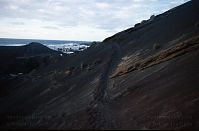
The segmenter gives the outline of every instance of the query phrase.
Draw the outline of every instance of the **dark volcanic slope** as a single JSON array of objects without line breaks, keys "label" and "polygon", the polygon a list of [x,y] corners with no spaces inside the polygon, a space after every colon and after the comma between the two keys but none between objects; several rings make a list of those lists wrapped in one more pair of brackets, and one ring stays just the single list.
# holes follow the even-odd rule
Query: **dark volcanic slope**
[{"label": "dark volcanic slope", "polygon": [[[12,84],[13,81],[15,86],[16,83],[13,80],[16,78],[21,77],[22,74],[25,74],[30,72],[36,69],[44,67],[49,64],[54,62],[54,61],[59,59],[61,57],[59,52],[52,50],[43,45],[39,43],[38,43],[33,42],[29,44],[24,46],[0,46],[0,96],[2,95],[6,95],[6,93],[9,89],[9,86],[7,85]],[[20,81],[16,81],[17,83]]]},{"label": "dark volcanic slope", "polygon": [[39,58],[48,57],[46,56],[53,55],[59,55],[59,52],[52,50],[41,44],[39,43],[33,42],[29,44],[24,46],[0,46],[0,74],[5,74],[12,73],[14,74],[22,72],[20,73],[22,73],[30,71],[32,69],[25,69],[27,68],[26,65],[29,66],[26,64],[32,64],[27,62],[35,62],[35,64],[39,64]]},{"label": "dark volcanic slope", "polygon": [[0,110],[1,128],[23,128],[56,129],[199,129],[199,119],[199,84],[198,80],[199,76],[199,61],[197,61],[199,54],[199,4],[198,0],[194,0],[182,5],[142,23],[137,25],[133,28],[126,30],[106,39],[101,43],[93,46],[85,51],[65,57],[56,62],[49,64],[30,73],[24,74],[20,80],[16,79],[12,80],[14,84],[7,85],[7,88],[12,89],[8,95],[1,97],[0,102],[1,107]]}]

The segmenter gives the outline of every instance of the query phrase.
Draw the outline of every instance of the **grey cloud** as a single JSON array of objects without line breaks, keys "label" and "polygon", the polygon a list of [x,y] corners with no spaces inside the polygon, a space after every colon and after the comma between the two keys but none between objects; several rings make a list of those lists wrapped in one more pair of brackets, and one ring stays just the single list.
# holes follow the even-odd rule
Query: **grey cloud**
[{"label": "grey cloud", "polygon": [[55,26],[43,26],[43,28],[56,30],[59,30],[59,28]]},{"label": "grey cloud", "polygon": [[[33,19],[41,21],[50,22],[55,24],[55,26],[62,27],[71,27],[80,25],[84,25],[92,27],[96,27],[104,30],[111,31],[117,30],[123,28],[134,25],[137,20],[147,17],[160,10],[158,7],[160,3],[166,4],[168,5],[172,0],[161,2],[163,0],[112,0],[106,1],[108,0],[74,0],[0,0],[0,19],[7,18],[20,18],[28,20]],[[46,28],[53,29],[52,27],[45,27]],[[181,0],[175,0],[178,1],[183,1]],[[167,8],[169,7],[164,7]]]},{"label": "grey cloud", "polygon": [[15,25],[25,25],[25,23],[23,22],[10,22],[10,24]]}]

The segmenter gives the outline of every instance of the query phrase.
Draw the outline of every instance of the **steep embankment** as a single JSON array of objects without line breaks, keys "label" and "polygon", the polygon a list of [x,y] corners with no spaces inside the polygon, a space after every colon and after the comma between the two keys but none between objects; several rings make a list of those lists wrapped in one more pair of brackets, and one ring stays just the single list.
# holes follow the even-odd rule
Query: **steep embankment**
[{"label": "steep embankment", "polygon": [[48,64],[44,67],[29,73],[22,76],[23,81],[19,81],[19,77],[11,81],[17,84],[11,84],[7,87],[12,88],[17,86],[17,90],[11,91],[9,95],[2,97],[0,101],[1,108],[0,110],[1,128],[14,128],[67,129],[188,129],[198,129],[199,116],[198,112],[199,106],[199,84],[198,80],[199,68],[199,63],[197,59],[199,55],[198,45],[199,41],[199,2],[195,0],[182,5],[142,23],[133,28],[123,31],[80,53],[67,56],[52,64]]},{"label": "steep embankment", "polygon": [[123,53],[122,60],[115,71],[109,78],[113,81],[109,86],[110,98],[116,102],[117,114],[121,120],[122,129],[190,129],[188,128],[196,129],[198,128],[197,124],[199,120],[198,112],[197,111],[199,108],[198,104],[199,100],[198,87],[199,83],[197,82],[199,69],[197,68],[199,64],[197,60],[198,55],[199,33],[199,17],[198,13],[199,11],[199,1],[192,1],[156,17],[147,23],[117,34],[114,36],[105,40],[105,42],[116,42],[121,46]]}]

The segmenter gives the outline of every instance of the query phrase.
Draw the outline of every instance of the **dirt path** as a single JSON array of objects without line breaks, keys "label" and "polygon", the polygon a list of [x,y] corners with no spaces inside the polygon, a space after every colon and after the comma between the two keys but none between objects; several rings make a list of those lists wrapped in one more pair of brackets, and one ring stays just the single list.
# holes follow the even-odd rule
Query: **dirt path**
[{"label": "dirt path", "polygon": [[89,122],[92,128],[95,129],[117,129],[118,125],[118,123],[116,117],[116,116],[108,103],[109,103],[110,99],[109,100],[109,95],[107,91],[109,76],[113,70],[117,65],[121,57],[121,49],[119,45],[117,44],[113,44],[111,45],[112,55],[109,61],[106,65],[101,76],[100,82],[98,87],[95,93],[94,100],[88,105],[90,106],[87,111],[89,116]]}]

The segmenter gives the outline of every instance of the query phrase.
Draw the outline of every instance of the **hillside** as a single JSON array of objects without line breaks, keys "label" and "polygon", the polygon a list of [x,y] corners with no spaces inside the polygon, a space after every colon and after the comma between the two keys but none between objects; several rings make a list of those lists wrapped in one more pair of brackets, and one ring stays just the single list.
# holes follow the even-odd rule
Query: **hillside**
[{"label": "hillside", "polygon": [[101,43],[97,43],[86,50],[75,54],[69,55],[29,72],[27,72],[14,79],[9,80],[9,84],[3,87],[10,89],[0,98],[0,128],[13,129],[199,129],[199,80],[199,61],[197,61],[199,54],[199,4],[198,0],[193,0],[139,24],[134,27],[118,33],[106,39]]},{"label": "hillside", "polygon": [[[33,42],[29,44],[24,46],[0,46],[0,92],[0,96],[2,95],[6,95],[7,90],[9,90],[8,86],[12,80],[23,75],[24,74],[26,74],[36,69],[45,67],[47,65],[59,59],[61,59],[60,52],[55,51],[50,49],[43,45],[39,43],[38,43]],[[64,58],[65,56],[64,54],[64,56],[62,55]]]},{"label": "hillside", "polygon": [[55,55],[59,56],[60,52],[55,51],[50,49],[43,45],[39,43],[37,43],[33,42],[29,44],[24,46],[0,46],[0,67],[0,74],[11,73],[20,73],[18,72],[26,73],[32,70],[30,69],[24,69],[26,68],[25,65],[29,63],[27,62],[32,62],[38,65],[40,64],[39,59],[46,57],[46,59],[51,55]]}]

